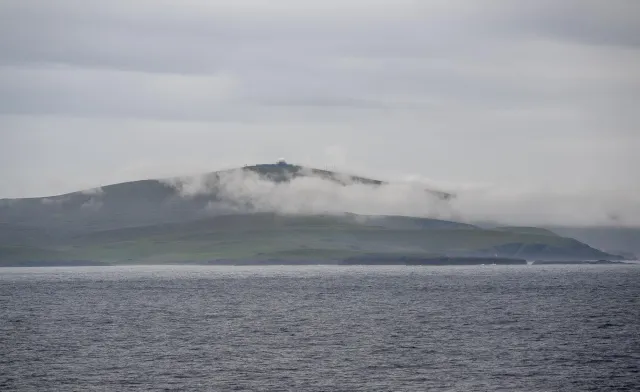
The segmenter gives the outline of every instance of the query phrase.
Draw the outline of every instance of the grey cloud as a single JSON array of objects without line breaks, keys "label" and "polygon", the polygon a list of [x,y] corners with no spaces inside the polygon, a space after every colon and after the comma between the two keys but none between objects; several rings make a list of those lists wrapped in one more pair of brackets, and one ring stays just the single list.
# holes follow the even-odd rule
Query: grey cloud
[{"label": "grey cloud", "polygon": [[480,44],[487,39],[509,39],[520,33],[603,44],[635,44],[640,35],[638,20],[640,6],[633,0],[602,1],[592,0],[553,2],[547,0],[528,4],[509,1],[451,1],[447,2],[381,1],[376,2],[354,1],[306,3],[304,7],[294,2],[279,2],[187,1],[179,4],[139,1],[133,7],[130,2],[115,0],[106,4],[71,1],[51,2],[35,1],[3,1],[0,28],[3,37],[0,41],[4,62],[56,62],[80,65],[163,72],[214,72],[248,56],[268,56],[270,50],[260,51],[266,48],[297,50],[306,56],[318,53],[330,54],[377,53],[386,57],[429,56]]},{"label": "grey cloud", "polygon": [[378,109],[386,107],[382,102],[377,102],[373,100],[335,97],[311,97],[307,98],[303,97],[299,97],[295,99],[266,99],[262,101],[258,101],[258,103],[269,106],[287,106],[330,107],[341,107],[371,109]]},{"label": "grey cloud", "polygon": [[62,66],[49,68],[35,67],[15,67],[0,69],[0,87],[3,91],[3,104],[0,108],[0,112],[9,113],[63,114],[80,116],[87,115],[99,115],[121,117],[178,117],[187,118],[191,115],[199,115],[218,111],[217,107],[233,97],[235,82],[233,77],[228,75],[211,75],[189,76],[176,74],[166,75],[107,70],[86,69]]},{"label": "grey cloud", "polygon": [[[302,22],[296,17],[287,17],[287,8],[264,4],[247,4],[244,8],[229,1],[215,2],[185,2],[178,7],[174,4],[142,1],[133,6],[128,2],[114,1],[108,7],[95,3],[69,1],[53,4],[45,2],[18,3],[4,2],[0,30],[4,37],[0,42],[4,63],[45,62],[156,72],[197,73],[214,72],[236,61],[244,62],[246,56],[268,57],[271,46],[304,51],[308,54],[325,50],[334,51],[337,43],[354,40],[352,36],[357,29],[349,26],[367,24],[370,19],[366,14],[371,5],[364,7],[362,2],[342,2],[343,6],[323,18],[321,13],[314,13],[314,7],[298,7],[297,14],[303,15]],[[350,3],[359,6],[351,10],[350,15],[359,17],[336,25],[335,20],[345,5]],[[393,8],[402,10],[406,7],[401,3]],[[296,7],[291,1],[288,5]]]},{"label": "grey cloud", "polygon": [[[0,159],[0,195],[50,194],[126,180],[207,171],[273,160],[282,155],[307,165],[359,171],[377,177],[401,177],[408,172],[443,179],[453,184],[496,183],[498,189],[513,189],[524,183],[543,189],[616,189],[617,196],[598,196],[607,207],[637,184],[640,115],[633,104],[640,99],[639,3],[634,0],[601,1],[583,0],[523,2],[505,1],[390,1],[336,0],[307,2],[254,0],[110,1],[0,1]],[[606,208],[588,218],[600,222],[603,216],[626,215]],[[566,196],[542,192],[554,201]],[[620,201],[627,212],[636,206]]]},{"label": "grey cloud", "polygon": [[[416,2],[354,1],[311,3],[304,7],[292,2],[189,1],[179,7],[170,3],[113,1],[107,6],[96,3],[69,1],[59,3],[11,1],[3,4],[0,46],[6,66],[0,70],[5,76],[5,113],[45,113],[179,119],[227,120],[251,117],[254,106],[285,105],[311,107],[381,107],[424,104],[431,100],[462,99],[490,105],[527,105],[571,100],[575,96],[585,96],[572,84],[559,91],[558,81],[550,72],[564,72],[563,76],[577,80],[589,94],[600,94],[603,88],[591,77],[578,79],[582,65],[609,76],[628,63],[627,77],[618,82],[622,85],[640,79],[633,66],[638,55],[618,59],[619,53],[593,52],[590,63],[572,60],[586,57],[584,53],[560,53],[571,48],[567,45],[554,48],[552,42],[533,45],[529,36],[514,34],[514,29],[563,39],[552,26],[592,22],[603,28],[584,27],[587,32],[597,32],[609,26],[636,26],[630,12],[624,12],[625,1],[603,9],[595,2],[553,4],[549,2],[515,6],[513,2]],[[211,75],[228,75],[236,79],[237,90],[226,106],[203,92]],[[163,95],[151,90],[142,80],[176,80],[175,74],[186,74]],[[58,68],[41,70],[48,64],[68,64],[73,82]],[[612,56],[612,60],[602,66],[594,56]],[[549,55],[563,68],[548,67]],[[358,63],[343,66],[350,57]],[[19,76],[14,68],[26,66]]]},{"label": "grey cloud", "polygon": [[560,2],[545,0],[514,6],[510,11],[503,14],[501,21],[514,30],[551,37],[555,37],[576,42],[595,45],[625,46],[636,47],[640,46],[640,3],[633,0],[602,1],[596,0],[572,0]]}]

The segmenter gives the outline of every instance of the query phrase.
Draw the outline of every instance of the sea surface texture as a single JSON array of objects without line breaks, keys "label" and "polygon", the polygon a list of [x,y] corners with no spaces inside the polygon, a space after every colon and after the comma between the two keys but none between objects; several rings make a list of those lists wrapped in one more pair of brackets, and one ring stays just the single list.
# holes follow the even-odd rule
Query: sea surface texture
[{"label": "sea surface texture", "polygon": [[154,390],[285,391],[640,391],[640,266],[571,266],[371,267],[308,266],[304,267],[101,267],[0,269],[0,391],[137,391]]}]

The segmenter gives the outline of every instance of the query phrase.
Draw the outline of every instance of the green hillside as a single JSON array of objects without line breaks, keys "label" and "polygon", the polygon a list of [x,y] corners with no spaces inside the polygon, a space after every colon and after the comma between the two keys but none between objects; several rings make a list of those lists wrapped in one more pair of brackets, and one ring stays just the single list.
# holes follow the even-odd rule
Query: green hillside
[{"label": "green hillside", "polygon": [[[384,181],[293,165],[282,162],[209,173],[198,178],[199,191],[184,195],[184,187],[190,179],[146,180],[105,186],[99,189],[43,198],[0,200],[0,265],[27,265],[70,262],[81,263],[220,263],[230,261],[256,262],[334,263],[379,255],[381,259],[442,257],[457,258],[506,258],[539,260],[614,259],[619,257],[598,250],[576,240],[562,237],[548,230],[532,227],[501,227],[489,229],[458,222],[417,217],[356,215],[345,210],[343,214],[325,215],[289,215],[273,213],[259,213],[251,206],[252,200],[236,200],[225,191],[228,176],[241,181],[255,181],[255,176],[272,184],[289,182],[301,177],[314,177],[330,182],[332,187],[369,186],[371,191],[385,185]],[[432,202],[434,195],[438,202],[448,203],[455,195],[424,188],[425,202]],[[227,209],[211,208],[223,204]]]},{"label": "green hillside", "polygon": [[578,258],[595,259],[612,257],[571,239],[543,234],[503,230],[485,230],[469,225],[452,222],[408,217],[363,217],[354,215],[336,216],[289,216],[273,214],[243,214],[222,216],[195,221],[98,231],[76,236],[48,248],[3,248],[0,252],[0,261],[13,263],[28,260],[90,260],[116,264],[129,263],[188,263],[236,260],[255,261],[288,261],[337,263],[344,259],[368,254],[395,255],[496,257],[546,259]]}]

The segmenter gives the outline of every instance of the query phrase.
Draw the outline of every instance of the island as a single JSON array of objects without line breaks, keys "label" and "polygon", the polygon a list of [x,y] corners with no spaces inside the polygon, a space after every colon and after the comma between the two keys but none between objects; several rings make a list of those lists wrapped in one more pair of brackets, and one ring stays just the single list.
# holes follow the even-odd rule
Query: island
[{"label": "island", "polygon": [[[537,260],[534,264],[581,260],[622,260],[621,256],[602,251],[577,240],[542,228],[501,226],[486,227],[469,223],[422,216],[373,215],[333,209],[329,211],[313,210],[315,200],[329,192],[352,192],[365,199],[376,192],[396,191],[391,183],[352,175],[294,165],[281,161],[272,164],[249,165],[239,168],[208,173],[194,177],[144,180],[117,184],[62,195],[34,198],[0,200],[0,266],[173,264],[240,265],[288,264],[383,265],[525,265],[527,260]],[[421,197],[432,203],[452,203],[457,195],[436,189],[422,189]]]}]

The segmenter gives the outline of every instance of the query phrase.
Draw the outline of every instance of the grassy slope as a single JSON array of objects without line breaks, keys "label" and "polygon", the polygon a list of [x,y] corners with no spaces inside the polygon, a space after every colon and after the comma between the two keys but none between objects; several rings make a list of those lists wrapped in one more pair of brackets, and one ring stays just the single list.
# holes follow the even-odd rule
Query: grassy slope
[{"label": "grassy slope", "polygon": [[211,260],[297,260],[329,262],[364,254],[376,253],[381,254],[414,255],[467,254],[471,252],[485,250],[488,255],[494,255],[496,247],[507,246],[514,257],[529,245],[566,249],[582,245],[573,240],[541,232],[526,230],[483,230],[469,225],[423,219],[394,217],[359,220],[355,217],[310,216],[306,217],[280,216],[269,214],[255,214],[218,217],[199,221],[148,226],[96,232],[74,238],[66,243],[51,250],[20,248],[19,252],[0,254],[0,260],[31,260],[35,258],[62,260],[95,260],[117,263],[201,262]]}]

